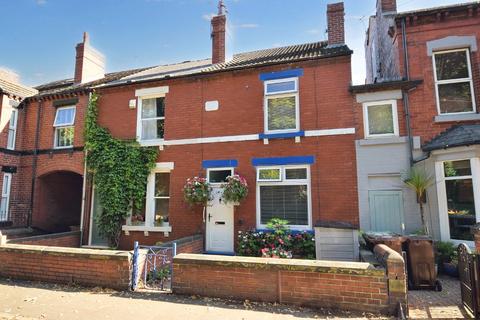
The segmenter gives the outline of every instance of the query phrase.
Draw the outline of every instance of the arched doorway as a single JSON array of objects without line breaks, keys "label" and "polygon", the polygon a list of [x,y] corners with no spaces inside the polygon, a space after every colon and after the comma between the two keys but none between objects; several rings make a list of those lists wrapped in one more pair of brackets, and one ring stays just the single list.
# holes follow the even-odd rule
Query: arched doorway
[{"label": "arched doorway", "polygon": [[40,176],[37,180],[35,191],[35,197],[34,206],[32,214],[32,226],[47,232],[62,232],[69,231],[80,226],[82,201],[82,197],[83,177],[76,173],[68,171],[56,171]]}]

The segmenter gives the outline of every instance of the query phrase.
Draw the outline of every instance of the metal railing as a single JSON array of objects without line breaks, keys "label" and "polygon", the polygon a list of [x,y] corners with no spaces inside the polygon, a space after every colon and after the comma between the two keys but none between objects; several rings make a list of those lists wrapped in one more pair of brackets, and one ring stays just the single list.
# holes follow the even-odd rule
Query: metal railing
[{"label": "metal railing", "polygon": [[136,290],[140,285],[144,288],[165,291],[171,290],[171,286],[173,275],[173,259],[176,254],[176,243],[174,243],[170,246],[142,246],[135,242],[134,245],[134,251],[132,265],[132,290]]}]

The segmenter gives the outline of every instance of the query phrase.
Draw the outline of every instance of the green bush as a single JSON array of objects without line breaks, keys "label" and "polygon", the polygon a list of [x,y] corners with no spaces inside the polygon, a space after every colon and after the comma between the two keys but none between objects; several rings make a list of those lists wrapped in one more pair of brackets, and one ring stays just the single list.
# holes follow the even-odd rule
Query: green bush
[{"label": "green bush", "polygon": [[305,231],[301,232],[293,232],[287,228],[288,221],[275,218],[268,222],[267,227],[268,231],[240,231],[238,237],[238,245],[237,254],[241,256],[290,258],[311,259],[315,259],[315,249],[314,234]]},{"label": "green bush", "polygon": [[457,250],[455,246],[452,242],[446,242],[438,241],[435,245],[436,257],[436,261],[438,265],[440,265],[444,263],[456,262],[457,260]]}]

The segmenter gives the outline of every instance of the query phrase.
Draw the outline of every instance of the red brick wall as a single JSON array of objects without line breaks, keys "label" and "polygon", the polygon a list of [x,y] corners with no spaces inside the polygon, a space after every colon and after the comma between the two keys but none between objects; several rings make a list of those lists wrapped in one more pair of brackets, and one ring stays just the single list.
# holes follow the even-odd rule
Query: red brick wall
[{"label": "red brick wall", "polygon": [[80,231],[74,231],[70,232],[45,235],[9,240],[8,243],[12,244],[33,245],[46,246],[61,247],[65,247],[78,248],[80,245]]},{"label": "red brick wall", "polygon": [[[353,113],[353,100],[348,90],[350,82],[350,57],[340,57],[312,62],[228,73],[206,77],[160,81],[147,85],[151,87],[169,85],[169,92],[166,97],[166,112],[165,135],[166,140],[233,135],[256,134],[263,132],[263,83],[259,79],[259,73],[299,67],[304,69],[304,74],[299,80],[301,130],[355,128]],[[255,188],[255,169],[251,163],[252,158],[313,155],[317,161],[311,167],[312,217],[314,223],[319,220],[343,221],[358,225],[358,215],[354,134],[346,135],[302,138],[300,143],[295,143],[293,139],[273,140],[266,146],[261,140],[255,141],[167,146],[159,155],[157,162],[174,162],[170,185],[170,223],[173,229],[168,239],[163,234],[150,232],[147,237],[141,232],[130,232],[129,236],[122,236],[120,247],[131,249],[135,240],[145,245],[188,236],[202,231],[203,225],[201,208],[191,208],[183,201],[182,188],[187,178],[194,176],[205,176],[205,170],[201,168],[202,160],[221,159],[238,159],[239,165],[235,170],[246,178],[250,186],[248,198],[235,211],[235,231],[254,228],[256,224]],[[114,136],[126,139],[134,139],[136,135],[136,109],[130,109],[128,105],[130,99],[135,99],[135,89],[141,89],[140,85],[100,90],[99,111],[99,123],[108,128]],[[204,103],[210,100],[219,100],[219,111],[204,112]]]},{"label": "red brick wall", "polygon": [[194,294],[206,296],[239,299],[246,299],[257,301],[276,302],[321,308],[325,307],[374,312],[394,313],[396,309],[396,303],[390,303],[387,278],[384,270],[380,269],[374,270],[365,263],[342,263],[325,261],[321,263],[303,260],[292,260],[194,255],[185,254],[177,256],[174,261],[173,293],[189,295]]},{"label": "red brick wall", "polygon": [[[476,15],[470,16],[467,9],[438,20],[434,15],[416,19],[414,23],[407,22],[407,42],[409,59],[410,75],[411,79],[423,79],[423,83],[416,89],[410,93],[410,107],[412,130],[413,136],[421,136],[422,145],[457,122],[436,123],[433,118],[438,115],[435,92],[435,87],[432,57],[428,56],[426,42],[452,36],[456,36],[475,35],[480,45],[480,15]],[[471,52],[471,63],[474,82],[474,88],[477,105],[477,113],[480,109],[480,53],[478,52]],[[396,40],[400,51],[400,66],[403,74],[404,64],[402,41],[400,30],[397,26],[397,36]],[[467,123],[480,123],[480,121],[470,121]]]},{"label": "red brick wall", "polygon": [[131,275],[130,264],[130,254],[127,252],[121,252],[117,251],[51,247],[8,244],[4,246],[0,246],[0,276],[9,278],[60,283],[73,283],[86,286],[99,286],[116,289],[125,290],[129,288]]}]

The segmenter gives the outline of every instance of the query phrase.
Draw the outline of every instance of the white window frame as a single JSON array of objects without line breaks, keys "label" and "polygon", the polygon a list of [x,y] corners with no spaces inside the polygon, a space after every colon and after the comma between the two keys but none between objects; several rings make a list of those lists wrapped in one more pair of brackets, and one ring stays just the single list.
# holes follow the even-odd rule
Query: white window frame
[{"label": "white window frame", "polygon": [[[398,112],[397,105],[397,100],[383,100],[381,101],[367,102],[363,103],[363,110],[364,128],[364,132],[365,138],[375,138],[390,137],[399,136]],[[380,105],[391,105],[392,109],[392,117],[394,129],[394,133],[378,134],[370,134],[369,122],[368,113],[368,108],[372,106],[377,106]]]},{"label": "white window frame", "polygon": [[[147,186],[145,204],[145,224],[141,226],[135,226],[131,225],[131,211],[127,218],[126,225],[122,226],[122,230],[127,232],[130,231],[159,232],[163,232],[168,234],[172,229],[170,222],[164,226],[155,226],[155,200],[158,198],[167,199],[171,199],[171,187],[170,190],[169,196],[155,197],[155,173],[169,173],[171,176],[174,166],[173,162],[163,162],[161,163],[157,163],[155,168],[151,171],[147,179]],[[169,221],[171,217],[170,214],[170,201],[169,204]],[[170,178],[170,183],[172,181]]]},{"label": "white window frame", "polygon": [[[3,177],[2,186],[1,200],[5,199],[6,204],[5,209],[5,220],[0,220],[1,221],[8,221],[9,217],[10,199],[10,195],[12,180],[12,174],[10,173],[4,173]],[[6,185],[6,177],[8,177],[8,182]],[[2,218],[1,215],[0,218]]]},{"label": "white window frame", "polygon": [[[442,241],[449,241],[457,245],[465,243],[471,247],[474,247],[474,241],[460,240],[450,238],[450,229],[448,213],[448,205],[447,200],[446,185],[445,181],[461,179],[472,179],[472,185],[474,197],[476,221],[480,223],[480,158],[465,158],[454,158],[435,162],[435,169],[436,183],[438,195],[438,207],[441,237]],[[470,160],[471,175],[465,176],[445,177],[444,166],[444,162],[451,161],[461,161],[464,160]]]},{"label": "white window frame", "polygon": [[[298,77],[291,78],[285,78],[281,79],[269,80],[264,82],[264,132],[268,134],[269,133],[281,133],[298,132],[300,129],[300,115],[299,96]],[[295,97],[295,118],[296,124],[294,129],[269,130],[268,125],[268,100],[271,99],[291,97],[293,96]],[[288,90],[272,93],[268,93],[267,90],[268,84],[277,83],[288,82],[293,80],[295,83],[295,90]]]},{"label": "white window frame", "polygon": [[[53,125],[54,129],[54,149],[64,149],[73,148],[74,144],[74,140],[72,140],[72,144],[67,146],[58,146],[58,129],[62,129],[75,128],[75,124],[74,126],[76,115],[76,106],[67,106],[63,107],[60,107],[56,109],[56,111]],[[73,109],[74,111],[73,115],[72,120],[71,122],[60,125],[56,125],[56,121],[60,110],[65,110],[68,109]],[[75,132],[74,135],[75,137]]]},{"label": "white window frame", "polygon": [[[434,77],[436,98],[437,110],[439,116],[445,115],[470,114],[476,113],[476,106],[475,95],[471,65],[470,52],[469,48],[463,48],[461,49],[455,49],[449,50],[437,51],[432,54],[432,58]],[[470,85],[472,104],[472,111],[462,112],[446,113],[442,113],[441,110],[439,94],[439,85],[446,84],[464,83],[469,81]],[[464,78],[445,80],[438,80],[437,73],[436,63],[435,59],[436,55],[439,55],[452,52],[460,52],[462,51],[466,52],[467,61],[469,76],[468,78]]]},{"label": "white window frame", "polygon": [[[267,166],[257,167],[257,178],[258,176],[258,169],[281,168],[281,173],[282,181],[257,181],[256,186],[256,224],[258,229],[266,229],[267,225],[261,223],[260,200],[260,186],[270,186],[293,185],[307,185],[307,195],[308,199],[307,203],[308,217],[308,225],[288,225],[289,228],[293,230],[304,231],[312,230],[312,211],[311,184],[310,165],[284,165],[282,166]],[[286,169],[307,169],[307,179],[291,179],[287,180],[285,172]]]},{"label": "white window frame", "polygon": [[[7,149],[12,150],[16,149],[15,148],[16,142],[16,135],[18,119],[18,111],[16,108],[12,108],[9,124],[9,127],[7,141]],[[12,143],[9,142],[12,141]]]},{"label": "white window frame", "polygon": [[223,182],[210,182],[210,173],[213,171],[230,171],[230,176],[233,176],[234,172],[234,168],[232,167],[215,167],[213,168],[207,168],[207,180],[210,185],[215,186],[221,185],[225,183]]},{"label": "white window frame", "polygon": [[[283,171],[281,166],[269,166],[265,167],[257,167],[257,172],[256,179],[257,177],[257,182],[277,182],[282,181],[283,175],[282,176]],[[260,176],[260,170],[264,170],[265,169],[269,170],[271,169],[275,170],[279,170],[279,178],[277,179],[261,179]]]},{"label": "white window frame", "polygon": [[[164,86],[162,87],[156,87],[152,88],[140,89],[136,90],[135,94],[137,98],[137,126],[136,131],[137,141],[140,145],[145,146],[160,146],[164,144],[165,139],[142,139],[142,103],[144,99],[166,98],[166,94],[170,91],[168,86]],[[166,120],[166,116],[162,117],[149,118],[148,120],[163,120],[165,126]],[[165,104],[165,114],[167,109]],[[164,128],[164,135],[165,133],[165,127]]]}]

